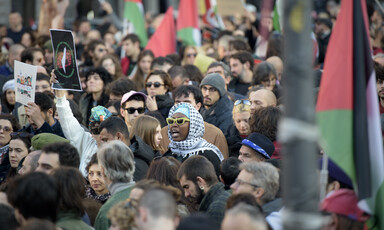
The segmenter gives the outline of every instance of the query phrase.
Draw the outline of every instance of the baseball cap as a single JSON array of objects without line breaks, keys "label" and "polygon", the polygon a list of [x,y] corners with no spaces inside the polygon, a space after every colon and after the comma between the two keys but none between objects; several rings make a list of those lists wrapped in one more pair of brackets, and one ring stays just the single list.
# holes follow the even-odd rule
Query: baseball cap
[{"label": "baseball cap", "polygon": [[129,98],[135,95],[139,95],[143,97],[145,102],[147,98],[147,97],[144,93],[135,91],[133,91],[133,90],[129,92],[124,94],[121,100],[121,107],[122,105],[122,104],[126,102]]},{"label": "baseball cap", "polygon": [[249,136],[242,140],[242,145],[244,145],[252,149],[261,154],[264,158],[269,159],[270,159],[275,149],[272,141],[271,141],[265,136],[259,133],[251,133]]}]

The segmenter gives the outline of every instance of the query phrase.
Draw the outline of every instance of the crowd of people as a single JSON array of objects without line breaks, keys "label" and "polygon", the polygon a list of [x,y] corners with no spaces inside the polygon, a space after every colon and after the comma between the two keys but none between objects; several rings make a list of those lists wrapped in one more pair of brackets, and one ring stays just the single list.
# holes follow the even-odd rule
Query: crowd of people
[{"label": "crowd of people", "polygon": [[[201,48],[178,41],[178,53],[155,57],[153,51],[145,49],[136,33],[124,34],[119,20],[108,1],[100,1],[100,6],[105,12],[104,23],[96,25],[84,18],[79,17],[70,28],[74,34],[82,92],[51,89],[56,78],[53,68],[53,52],[50,37],[42,31],[25,27],[20,12],[11,12],[6,30],[1,30],[0,81],[1,103],[0,128],[0,229],[10,229],[116,230],[185,229],[252,229],[256,230],[283,229],[282,217],[284,210],[282,183],[284,176],[281,172],[283,154],[277,136],[279,122],[284,112],[284,74],[283,34],[272,27],[272,16],[261,15],[255,6],[247,4],[242,15],[223,18],[225,29],[201,27],[204,34]],[[329,176],[326,187],[327,197],[318,203],[324,215],[324,229],[363,229],[370,216],[359,208],[351,179],[335,164],[328,159]],[[312,92],[318,92],[327,45],[340,7],[338,0],[316,1],[313,17],[314,52],[313,69],[316,79]],[[384,114],[384,67],[383,12],[376,6],[367,5],[380,104],[380,112]],[[15,59],[38,67],[35,101],[25,106],[15,101],[14,63]],[[51,18],[51,27],[67,25],[56,18],[64,15],[67,0],[58,2],[57,16]],[[151,35],[161,15],[151,18],[146,17],[147,33]],[[319,149],[319,170],[323,163]]]}]

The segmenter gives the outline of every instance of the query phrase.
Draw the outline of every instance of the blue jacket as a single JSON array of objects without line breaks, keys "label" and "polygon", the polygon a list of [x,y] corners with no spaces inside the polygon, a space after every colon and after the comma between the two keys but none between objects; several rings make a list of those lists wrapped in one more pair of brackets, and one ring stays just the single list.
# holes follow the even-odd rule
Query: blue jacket
[{"label": "blue jacket", "polygon": [[6,77],[11,76],[9,75],[13,75],[14,71],[9,64],[8,61],[4,64],[5,65],[0,66],[0,75],[2,75]]}]

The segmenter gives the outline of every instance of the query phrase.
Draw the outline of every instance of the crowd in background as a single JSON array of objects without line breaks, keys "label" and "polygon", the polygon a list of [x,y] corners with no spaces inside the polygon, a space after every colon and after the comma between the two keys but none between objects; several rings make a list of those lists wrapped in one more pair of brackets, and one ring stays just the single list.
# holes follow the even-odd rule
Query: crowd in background
[{"label": "crowd in background", "polygon": [[[223,17],[225,29],[210,28],[202,23],[200,28],[203,33],[201,46],[186,45],[178,40],[176,53],[155,57],[153,51],[145,49],[136,33],[124,34],[122,19],[118,18],[108,1],[100,1],[100,7],[104,12],[98,25],[79,15],[70,28],[65,27],[64,17],[69,1],[62,0],[53,5],[43,2],[42,9],[57,7],[41,13],[37,31],[24,26],[20,12],[9,13],[9,24],[1,27],[0,84],[1,99],[0,134],[0,229],[13,229],[148,229],[282,229],[283,198],[281,189],[283,177],[281,173],[281,146],[277,138],[278,124],[284,113],[284,77],[284,59],[290,56],[283,53],[284,33],[273,27],[273,14],[265,16],[253,5],[245,4],[243,14]],[[369,216],[357,207],[357,200],[350,178],[329,159],[328,166],[329,176],[326,190],[329,195],[319,204],[324,214],[324,229],[364,229],[364,225]],[[56,78],[53,68],[53,51],[48,28],[70,29],[74,36],[79,74],[83,92],[52,90],[52,83]],[[318,91],[327,47],[340,7],[340,1],[315,1],[312,21],[314,93]],[[380,112],[384,114],[384,14],[378,6],[367,4],[371,41],[374,56]],[[15,100],[14,60],[38,66],[35,101],[25,106]],[[163,16],[146,14],[145,26],[149,37],[154,33]]]}]

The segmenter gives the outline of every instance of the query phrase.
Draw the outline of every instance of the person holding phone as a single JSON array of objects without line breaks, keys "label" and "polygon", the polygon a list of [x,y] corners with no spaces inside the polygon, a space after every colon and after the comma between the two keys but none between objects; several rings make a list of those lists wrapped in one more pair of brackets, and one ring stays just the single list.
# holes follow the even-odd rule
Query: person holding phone
[{"label": "person holding phone", "polygon": [[148,96],[146,102],[147,107],[149,111],[156,111],[160,112],[164,119],[168,117],[168,113],[171,107],[173,106],[174,102],[169,93],[172,91],[172,81],[169,75],[165,72],[161,70],[154,70],[148,75],[145,81],[145,88]]}]

